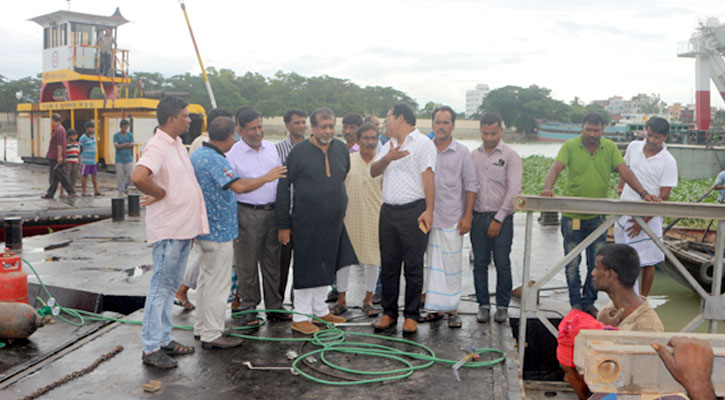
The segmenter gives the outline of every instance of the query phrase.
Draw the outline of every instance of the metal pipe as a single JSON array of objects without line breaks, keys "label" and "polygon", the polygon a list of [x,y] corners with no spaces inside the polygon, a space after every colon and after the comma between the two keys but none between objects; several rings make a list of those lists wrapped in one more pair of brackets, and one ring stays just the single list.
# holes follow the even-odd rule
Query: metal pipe
[{"label": "metal pipe", "polygon": [[180,5],[184,15],[197,56],[200,65],[205,86],[209,96],[211,104],[213,108],[217,108],[217,104],[210,84],[203,64],[202,60],[193,32],[183,0],[180,0]]},{"label": "metal pipe", "polygon": [[599,198],[565,197],[548,197],[524,195],[516,196],[516,210],[535,211],[553,211],[588,214],[618,215],[661,216],[708,219],[725,219],[725,208],[721,204],[703,203],[664,202],[658,203],[635,200],[622,200]]},{"label": "metal pipe", "polygon": [[533,288],[534,290],[538,290],[546,283],[554,277],[560,270],[564,268],[585,250],[590,245],[602,235],[617,221],[620,216],[614,215],[609,217],[606,221],[599,226],[588,236],[581,242],[552,268],[548,270],[545,276],[537,281]]},{"label": "metal pipe", "polygon": [[[725,237],[725,224],[720,220],[718,220],[716,240],[715,259],[713,264],[714,268],[713,282],[711,289],[711,296],[720,296],[722,287],[723,265],[723,248]],[[717,333],[717,321],[711,319],[709,329],[710,333]]]},{"label": "metal pipe", "polygon": [[691,332],[698,328],[704,321],[704,313],[700,312],[684,327],[681,330],[681,332]]},{"label": "metal pipe", "polygon": [[522,303],[520,313],[518,339],[519,361],[522,377],[524,372],[524,360],[526,344],[527,314],[526,300],[531,294],[528,285],[530,273],[531,251],[531,243],[533,220],[533,211],[528,211],[526,215],[523,268],[522,281]]},{"label": "metal pipe", "polygon": [[678,270],[702,299],[706,298],[708,295],[702,287],[692,276],[689,272],[670,250],[664,245],[651,229],[648,224],[643,221],[642,217],[634,215],[633,218],[641,227],[653,241],[664,253],[666,257]]}]

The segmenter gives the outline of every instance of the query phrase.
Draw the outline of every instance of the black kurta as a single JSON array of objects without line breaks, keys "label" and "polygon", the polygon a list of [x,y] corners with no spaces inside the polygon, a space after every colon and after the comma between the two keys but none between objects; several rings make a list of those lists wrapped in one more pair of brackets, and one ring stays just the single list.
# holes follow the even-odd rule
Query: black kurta
[{"label": "black kurta", "polygon": [[[348,148],[343,142],[333,139],[327,151],[330,173],[327,177],[324,152],[308,140],[301,142],[294,146],[287,159],[287,178],[279,180],[276,204],[276,214],[278,229],[292,229],[294,257],[293,288],[300,289],[330,285],[334,278],[336,270],[342,267],[359,263],[344,226],[344,217],[348,200],[344,183],[350,164]],[[290,185],[293,191],[293,208],[290,216]]]}]

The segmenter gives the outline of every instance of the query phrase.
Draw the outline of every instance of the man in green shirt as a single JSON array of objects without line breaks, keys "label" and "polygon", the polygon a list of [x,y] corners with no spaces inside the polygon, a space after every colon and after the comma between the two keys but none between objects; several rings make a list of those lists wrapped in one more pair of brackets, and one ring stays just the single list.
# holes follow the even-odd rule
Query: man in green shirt
[{"label": "man in green shirt", "polygon": [[[607,197],[610,173],[615,170],[619,173],[623,180],[627,183],[646,201],[661,201],[657,196],[647,193],[625,162],[617,146],[609,139],[601,137],[606,122],[600,113],[588,113],[584,118],[581,136],[566,141],[560,150],[546,178],[541,196],[554,197],[553,187],[563,169],[568,167],[568,178],[563,191],[563,196],[598,198]],[[569,290],[569,298],[572,308],[588,312],[596,318],[597,310],[594,304],[597,298],[597,291],[593,284],[591,273],[595,266],[595,254],[606,242],[606,234],[599,237],[586,249],[587,267],[587,276],[582,289],[579,271],[581,257],[577,256],[566,268],[566,277]],[[562,213],[561,226],[565,254],[569,253],[604,221],[605,215]]]}]

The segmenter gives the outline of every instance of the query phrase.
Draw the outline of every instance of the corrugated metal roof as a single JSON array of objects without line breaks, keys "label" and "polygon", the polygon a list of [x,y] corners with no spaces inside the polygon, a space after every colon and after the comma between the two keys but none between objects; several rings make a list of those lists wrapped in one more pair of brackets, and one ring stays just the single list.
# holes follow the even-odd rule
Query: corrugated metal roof
[{"label": "corrugated metal roof", "polygon": [[59,11],[29,19],[44,27],[51,26],[60,23],[71,22],[84,23],[92,25],[98,25],[112,27],[116,27],[129,22],[129,21],[122,16],[118,6],[112,16],[103,16],[76,12],[68,11]]}]

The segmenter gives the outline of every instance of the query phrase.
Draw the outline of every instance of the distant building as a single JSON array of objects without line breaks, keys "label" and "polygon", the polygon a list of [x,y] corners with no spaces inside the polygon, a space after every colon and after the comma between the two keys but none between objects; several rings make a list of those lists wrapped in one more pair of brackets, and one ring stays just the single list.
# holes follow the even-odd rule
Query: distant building
[{"label": "distant building", "polygon": [[674,122],[681,122],[682,120],[682,116],[683,112],[686,108],[682,106],[682,104],[678,102],[677,102],[670,106],[668,108],[669,112],[671,116],[671,120]]},{"label": "distant building", "polygon": [[625,106],[623,98],[620,96],[613,96],[608,99],[608,104],[605,108],[609,114],[619,115],[623,114],[625,110]]},{"label": "distant building", "polygon": [[477,84],[475,90],[468,90],[466,93],[466,109],[465,113],[466,117],[470,117],[476,112],[483,101],[490,91],[489,85],[485,84]]}]

